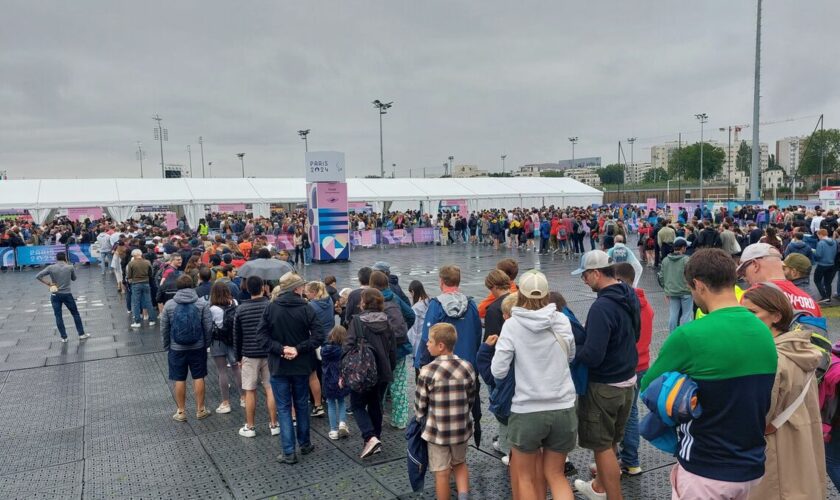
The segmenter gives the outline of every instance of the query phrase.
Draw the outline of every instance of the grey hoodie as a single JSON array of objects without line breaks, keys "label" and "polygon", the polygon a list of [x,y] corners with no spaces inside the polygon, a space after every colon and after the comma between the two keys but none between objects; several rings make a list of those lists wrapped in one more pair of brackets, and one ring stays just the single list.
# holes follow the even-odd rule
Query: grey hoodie
[{"label": "grey hoodie", "polygon": [[[512,363],[515,370],[515,391],[512,401],[511,411],[515,413],[526,413],[573,408],[576,400],[576,393],[568,363],[575,358],[575,342],[569,319],[563,313],[556,311],[556,305],[552,303],[534,312],[517,306],[512,309],[512,316],[504,324],[495,348],[495,352],[491,365],[491,372],[496,379],[502,379],[507,375]],[[563,347],[558,341],[555,333],[564,343]]]},{"label": "grey hoodie", "polygon": [[438,301],[440,302],[446,315],[452,318],[459,318],[464,316],[468,309],[468,300],[467,296],[460,292],[455,292],[453,293],[445,293],[437,296]]},{"label": "grey hoodie", "polygon": [[[188,288],[178,290],[172,300],[167,301],[160,318],[161,331],[163,346],[164,350],[180,351],[207,348],[211,344],[213,321],[212,314],[205,300],[198,297],[194,289]],[[176,307],[180,304],[192,304],[199,309],[201,315],[204,332],[204,340],[188,346],[175,343],[171,340],[171,326]]]}]

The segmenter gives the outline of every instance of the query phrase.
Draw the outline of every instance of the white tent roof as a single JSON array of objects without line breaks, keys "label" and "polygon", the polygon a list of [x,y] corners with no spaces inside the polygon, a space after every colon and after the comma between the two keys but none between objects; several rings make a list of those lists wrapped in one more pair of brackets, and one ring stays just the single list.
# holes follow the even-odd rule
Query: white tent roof
[{"label": "white tent roof", "polygon": [[[0,182],[0,209],[68,208],[72,207],[205,204],[228,203],[283,203],[304,202],[306,198],[305,180],[301,178],[125,179],[64,179],[12,180]],[[516,177],[512,178],[462,178],[440,179],[407,178],[385,179],[347,179],[349,201],[383,202],[388,201],[414,201],[459,199],[476,200],[551,197],[580,198],[600,202],[603,192],[569,178]]]}]

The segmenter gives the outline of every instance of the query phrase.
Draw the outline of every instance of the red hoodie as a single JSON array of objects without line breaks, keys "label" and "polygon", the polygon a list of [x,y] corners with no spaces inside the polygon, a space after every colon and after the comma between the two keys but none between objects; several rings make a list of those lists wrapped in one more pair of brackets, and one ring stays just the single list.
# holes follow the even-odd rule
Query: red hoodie
[{"label": "red hoodie", "polygon": [[650,345],[652,338],[654,311],[646,298],[644,290],[640,288],[634,288],[640,304],[641,331],[639,340],[636,345],[638,356],[638,364],[636,370],[637,373],[648,369],[650,364]]}]

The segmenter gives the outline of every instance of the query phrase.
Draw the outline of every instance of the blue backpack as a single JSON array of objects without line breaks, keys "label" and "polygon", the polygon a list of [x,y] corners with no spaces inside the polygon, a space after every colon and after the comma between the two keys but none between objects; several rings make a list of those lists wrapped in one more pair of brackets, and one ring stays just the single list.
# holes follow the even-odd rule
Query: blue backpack
[{"label": "blue backpack", "polygon": [[187,303],[183,304],[179,303],[176,307],[171,322],[172,326],[170,330],[172,341],[177,344],[187,346],[195,344],[204,339],[204,334],[200,310],[192,303]]}]

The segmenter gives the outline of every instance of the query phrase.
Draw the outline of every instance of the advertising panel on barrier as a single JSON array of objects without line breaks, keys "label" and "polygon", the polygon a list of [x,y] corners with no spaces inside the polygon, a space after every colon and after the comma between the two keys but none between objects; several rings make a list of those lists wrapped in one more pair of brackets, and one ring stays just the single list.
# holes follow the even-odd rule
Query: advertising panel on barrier
[{"label": "advertising panel on barrier", "polygon": [[435,228],[413,228],[413,243],[431,243],[435,241]]},{"label": "advertising panel on barrier", "polygon": [[375,246],[378,242],[377,233],[375,230],[368,230],[364,231],[355,231],[351,233],[351,245],[354,247],[371,247]]},{"label": "advertising panel on barrier", "polygon": [[0,266],[5,267],[15,267],[15,249],[11,247],[0,247]]},{"label": "advertising panel on barrier", "polygon": [[17,263],[19,266],[34,265],[46,265],[56,263],[56,253],[67,251],[64,245],[51,245],[49,246],[22,246],[17,248]]},{"label": "advertising panel on barrier", "polygon": [[384,230],[380,232],[382,243],[390,245],[396,245],[411,244],[413,241],[412,234],[406,230],[400,229],[396,229],[392,231]]},{"label": "advertising panel on barrier", "polygon": [[276,236],[272,235],[266,235],[266,240],[278,250],[285,250],[290,251],[294,250],[294,244],[292,235],[284,234],[280,234]]},{"label": "advertising panel on barrier", "polygon": [[99,263],[99,259],[92,253],[90,244],[75,244],[73,245],[68,245],[66,250],[68,258],[71,263]]}]

